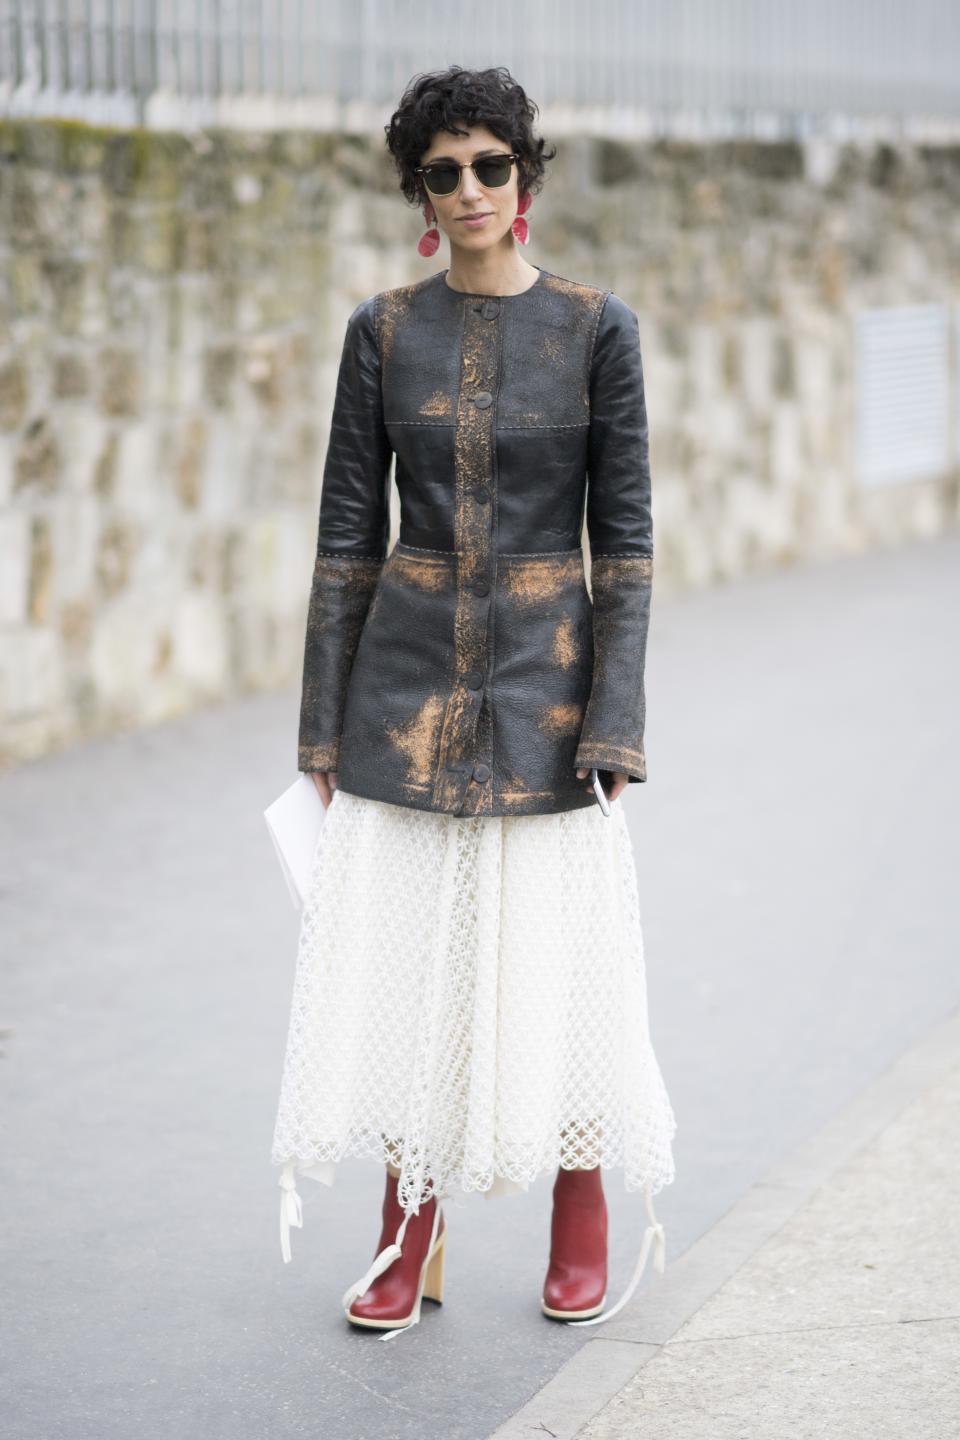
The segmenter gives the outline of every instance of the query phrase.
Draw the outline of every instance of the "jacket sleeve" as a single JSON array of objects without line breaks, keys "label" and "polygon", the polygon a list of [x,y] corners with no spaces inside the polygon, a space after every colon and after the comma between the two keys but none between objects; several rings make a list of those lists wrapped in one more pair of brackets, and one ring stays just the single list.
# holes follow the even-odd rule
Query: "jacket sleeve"
[{"label": "jacket sleeve", "polygon": [[375,295],[357,306],[349,318],[340,363],[322,485],[316,555],[307,617],[298,744],[299,771],[335,770],[338,766],[341,729],[350,672],[366,617],[386,554],[389,535],[390,472],[392,452],[384,421]]},{"label": "jacket sleeve", "polygon": [[592,687],[575,755],[575,767],[596,767],[628,773],[631,783],[647,780],[644,740],[645,708],[644,671],[652,585],[653,544],[648,429],[637,315],[612,291],[606,298],[598,321],[590,372],[590,426],[588,448],[587,526],[590,546],[594,653]]}]

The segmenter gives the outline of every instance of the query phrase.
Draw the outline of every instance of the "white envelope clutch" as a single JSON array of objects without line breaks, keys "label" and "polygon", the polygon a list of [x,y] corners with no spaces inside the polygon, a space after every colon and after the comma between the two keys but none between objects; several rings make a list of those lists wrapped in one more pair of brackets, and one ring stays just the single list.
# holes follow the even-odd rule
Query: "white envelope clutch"
[{"label": "white envelope clutch", "polygon": [[307,891],[320,830],[324,822],[326,809],[314,782],[309,774],[301,772],[298,777],[263,813],[295,908],[302,908]]}]

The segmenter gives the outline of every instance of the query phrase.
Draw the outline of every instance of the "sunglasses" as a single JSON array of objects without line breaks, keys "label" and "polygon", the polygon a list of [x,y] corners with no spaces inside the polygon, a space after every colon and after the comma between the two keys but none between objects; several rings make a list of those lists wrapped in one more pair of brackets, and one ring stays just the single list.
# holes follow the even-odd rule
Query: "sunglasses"
[{"label": "sunglasses", "polygon": [[427,189],[434,195],[450,195],[459,189],[464,169],[471,168],[478,182],[486,188],[495,188],[505,185],[510,177],[512,163],[519,158],[517,154],[509,153],[482,157],[467,165],[459,165],[453,162],[443,161],[416,168],[414,173],[422,175]]}]

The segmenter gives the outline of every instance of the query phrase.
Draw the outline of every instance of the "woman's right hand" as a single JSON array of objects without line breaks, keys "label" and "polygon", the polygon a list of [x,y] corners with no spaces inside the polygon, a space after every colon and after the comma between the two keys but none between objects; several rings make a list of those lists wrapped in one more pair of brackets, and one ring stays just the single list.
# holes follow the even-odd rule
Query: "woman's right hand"
[{"label": "woman's right hand", "polygon": [[337,771],[315,771],[310,773],[323,802],[325,808],[329,807],[337,784]]}]

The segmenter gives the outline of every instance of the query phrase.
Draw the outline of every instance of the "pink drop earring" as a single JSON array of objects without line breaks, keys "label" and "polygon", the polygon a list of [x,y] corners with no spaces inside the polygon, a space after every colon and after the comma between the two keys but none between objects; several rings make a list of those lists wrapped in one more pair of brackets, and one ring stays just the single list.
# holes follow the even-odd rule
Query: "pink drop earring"
[{"label": "pink drop earring", "polygon": [[434,255],[440,245],[440,235],[436,225],[436,216],[431,203],[427,201],[424,208],[424,216],[427,223],[430,227],[420,237],[417,248],[420,255],[427,257]]},{"label": "pink drop earring", "polygon": [[518,213],[512,224],[512,232],[518,241],[525,245],[529,243],[529,228],[527,220],[523,218],[524,214],[529,208],[532,202],[532,197],[528,191],[524,191],[519,197],[518,206]]}]

